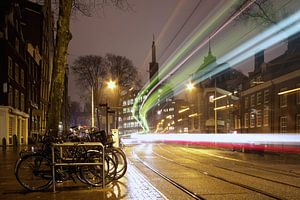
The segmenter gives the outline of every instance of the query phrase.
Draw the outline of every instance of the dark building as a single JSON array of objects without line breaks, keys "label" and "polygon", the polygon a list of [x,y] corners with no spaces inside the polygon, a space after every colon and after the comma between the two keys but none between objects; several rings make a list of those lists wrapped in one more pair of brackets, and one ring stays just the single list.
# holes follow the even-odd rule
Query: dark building
[{"label": "dark building", "polygon": [[[27,144],[29,138],[36,135],[41,132],[45,118],[46,109],[44,105],[49,103],[43,101],[46,95],[48,95],[50,86],[49,82],[51,79],[52,63],[49,48],[45,48],[51,45],[47,41],[51,40],[53,43],[53,38],[49,38],[47,30],[51,32],[53,37],[53,29],[48,27],[50,24],[51,13],[50,6],[43,6],[27,1],[10,1],[1,1],[0,28],[0,50],[1,54],[0,59],[1,66],[4,66],[0,82],[2,90],[0,92],[0,119],[1,127],[0,136],[2,141],[5,140],[8,145],[15,144]],[[45,87],[48,88],[45,93]]]},{"label": "dark building", "polygon": [[28,139],[28,108],[27,104],[28,100],[28,85],[27,83],[28,77],[27,57],[30,57],[26,50],[26,45],[22,30],[21,17],[21,10],[20,5],[12,1],[1,1],[0,24],[0,63],[2,67],[0,78],[1,89],[0,94],[0,119],[1,127],[0,132],[1,142],[9,145],[16,144],[26,144]]},{"label": "dark building", "polygon": [[300,50],[300,35],[298,34],[289,38],[287,51],[282,55],[271,61],[269,63],[265,63],[263,59],[263,52],[261,52],[255,56],[255,68],[253,72],[249,73],[249,81],[244,84],[243,91],[241,94],[241,107],[242,123],[241,132],[246,133],[300,133]]}]

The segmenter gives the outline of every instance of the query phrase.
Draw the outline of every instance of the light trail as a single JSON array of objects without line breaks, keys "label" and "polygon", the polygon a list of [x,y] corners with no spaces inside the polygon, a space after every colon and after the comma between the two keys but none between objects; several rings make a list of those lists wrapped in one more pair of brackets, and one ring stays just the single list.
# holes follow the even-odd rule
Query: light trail
[{"label": "light trail", "polygon": [[[210,20],[214,23],[206,23],[204,28],[200,29],[200,31],[195,33],[193,32],[191,37],[188,38],[177,50],[166,63],[158,76],[156,77],[140,92],[135,101],[132,112],[134,116],[137,110],[139,102],[142,96],[147,95],[146,100],[150,94],[165,80],[188,60],[196,51],[194,50],[192,54],[187,59],[187,57],[178,65],[170,73],[169,71],[172,67],[172,65],[179,61],[182,56],[186,53],[184,53],[194,46],[193,44],[198,40],[201,40],[204,36],[208,34],[210,30],[217,26],[218,22],[220,23],[227,13],[229,13],[230,8],[234,6],[238,1],[233,1],[228,4],[226,4],[222,7],[221,12],[216,14]],[[254,2],[250,1],[243,5],[241,10],[240,10],[228,18],[231,21],[247,8]],[[141,118],[141,124],[144,124],[143,129],[145,130],[149,130],[146,119],[145,120],[146,114],[141,114],[140,118],[135,117],[139,122]],[[211,37],[213,37],[217,34],[219,30],[223,29],[227,24],[226,21],[224,25],[224,22]],[[209,42],[207,37],[206,40],[197,48],[199,49]],[[159,76],[164,76],[163,80],[159,80]],[[144,106],[145,100],[144,100],[141,106],[140,105],[141,109]],[[140,108],[140,113],[142,113],[141,110]]]},{"label": "light trail", "polygon": [[132,134],[130,138],[122,139],[123,144],[128,144],[161,143],[190,144],[203,146],[229,148],[231,149],[250,150],[269,151],[278,152],[295,153],[300,154],[300,134],[285,134],[285,135],[277,133],[271,134],[266,134],[262,133],[256,134],[195,134],[197,133],[189,134],[171,134]]},{"label": "light trail", "polygon": [[[299,22],[300,18],[300,13],[296,11],[296,13],[278,23],[265,31],[250,39],[228,53],[220,57],[216,62],[211,64],[200,70],[193,78],[198,83],[228,68],[236,65],[254,55],[255,53],[270,47],[286,39],[296,33],[300,31],[300,26]],[[185,63],[190,60],[193,55],[199,51],[202,47],[208,43],[209,38],[206,38],[206,40],[198,45],[198,46],[174,67],[161,79],[156,78],[154,82],[146,87],[146,89],[141,92],[142,95],[147,94],[147,96],[142,103],[139,110],[141,122],[145,127],[145,131],[149,130],[146,118],[147,113],[157,102],[157,98],[164,99],[171,91],[180,92],[187,80],[177,75],[172,78],[174,86],[170,85],[160,85],[164,82],[181,67],[185,65],[185,71],[197,68],[196,63],[190,65]],[[234,15],[219,28],[211,35],[214,37],[231,22],[236,17],[245,9],[242,9]],[[132,113],[136,113],[137,109],[137,104],[135,101],[135,106]],[[174,59],[173,57],[169,63],[165,66],[169,66],[173,63]],[[161,89],[158,89],[159,85]]]}]

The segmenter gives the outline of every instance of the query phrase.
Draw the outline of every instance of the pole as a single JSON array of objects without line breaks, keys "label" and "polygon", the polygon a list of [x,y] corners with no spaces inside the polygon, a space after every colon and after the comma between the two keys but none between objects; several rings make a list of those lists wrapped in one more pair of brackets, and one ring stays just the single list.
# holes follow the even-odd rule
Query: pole
[{"label": "pole", "polygon": [[108,134],[108,106],[106,103],[106,134]]},{"label": "pole", "polygon": [[215,100],[214,101],[214,112],[215,110],[214,114],[214,118],[215,120],[214,121],[215,133],[217,133],[217,109],[216,111],[217,104],[217,99],[216,101],[217,95],[216,81],[216,77],[215,80],[215,87],[214,94],[215,98],[214,96]]},{"label": "pole", "polygon": [[94,99],[93,86],[92,87],[92,120],[91,125],[93,128],[95,124],[94,123]]}]

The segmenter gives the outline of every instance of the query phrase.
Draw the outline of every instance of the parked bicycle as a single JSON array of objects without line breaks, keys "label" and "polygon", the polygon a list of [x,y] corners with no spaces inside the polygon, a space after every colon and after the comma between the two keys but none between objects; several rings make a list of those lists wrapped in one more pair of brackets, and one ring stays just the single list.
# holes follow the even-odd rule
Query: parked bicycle
[{"label": "parked bicycle", "polygon": [[[100,186],[103,182],[102,170],[104,166],[105,181],[108,183],[114,180],[116,172],[116,165],[114,160],[110,156],[105,156],[105,162],[101,160],[101,152],[98,150],[93,150],[76,146],[68,149],[62,154],[56,150],[55,153],[56,162],[70,163],[70,165],[62,166],[55,168],[55,174],[56,180],[62,181],[71,180],[75,181],[76,178],[83,183],[94,186]],[[15,170],[15,174],[18,181],[23,187],[30,191],[39,191],[47,189],[53,184],[52,169],[53,164],[51,160],[51,145],[60,141],[53,137],[47,136],[42,140],[42,145],[40,149],[33,149],[33,151],[21,151],[19,160],[16,163]],[[93,165],[93,167],[86,165],[72,165],[72,163],[105,163],[102,165]]]}]

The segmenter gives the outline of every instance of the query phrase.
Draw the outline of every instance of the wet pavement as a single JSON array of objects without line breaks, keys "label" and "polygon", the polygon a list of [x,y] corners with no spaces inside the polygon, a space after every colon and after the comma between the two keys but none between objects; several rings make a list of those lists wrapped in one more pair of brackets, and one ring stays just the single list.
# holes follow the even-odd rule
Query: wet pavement
[{"label": "wet pavement", "polygon": [[68,200],[90,200],[113,199],[167,199],[160,192],[151,185],[138,169],[129,163],[126,175],[118,181],[116,181],[110,184],[105,188],[90,187],[79,182],[75,183],[72,181],[65,181],[65,182],[56,184],[56,188],[57,192],[53,193],[52,188],[42,192],[27,192],[17,181],[14,174],[14,169],[15,163],[18,158],[19,149],[15,149],[11,147],[4,148],[0,146],[0,200],[12,199],[16,200],[29,199],[52,200],[57,200],[61,199]]}]

